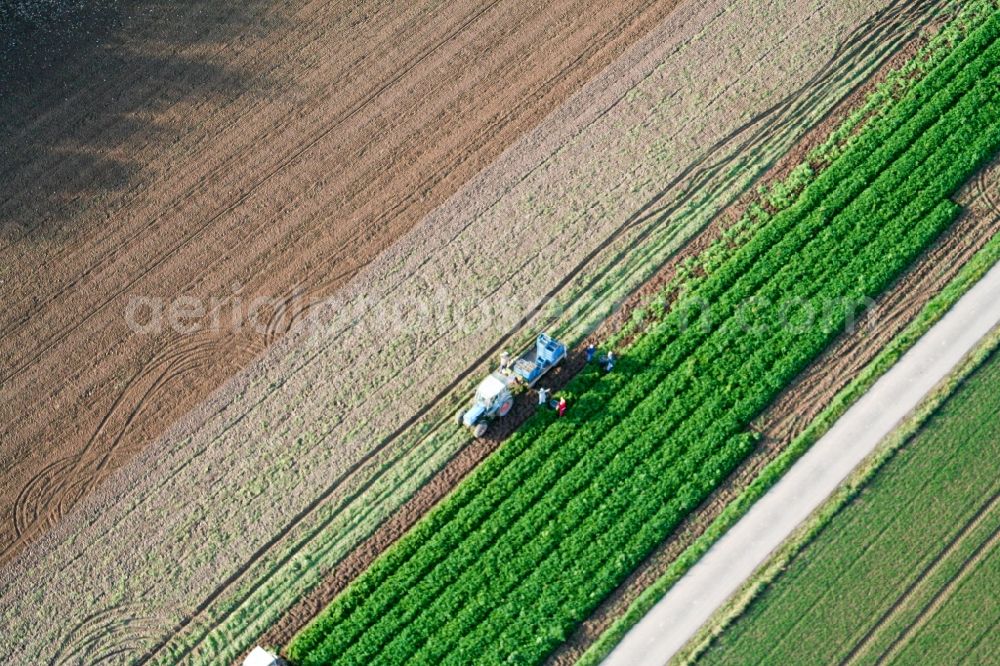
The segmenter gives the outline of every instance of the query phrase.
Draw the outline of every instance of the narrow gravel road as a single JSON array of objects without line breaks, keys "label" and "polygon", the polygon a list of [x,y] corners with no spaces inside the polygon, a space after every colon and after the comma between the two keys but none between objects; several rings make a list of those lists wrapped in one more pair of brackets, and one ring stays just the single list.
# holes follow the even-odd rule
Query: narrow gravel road
[{"label": "narrow gravel road", "polygon": [[607,666],[660,666],[669,660],[768,557],[849,475],[944,376],[1000,321],[1000,265],[996,266],[978,283],[816,443],[768,493],[703,557],[625,637],[603,663]]}]

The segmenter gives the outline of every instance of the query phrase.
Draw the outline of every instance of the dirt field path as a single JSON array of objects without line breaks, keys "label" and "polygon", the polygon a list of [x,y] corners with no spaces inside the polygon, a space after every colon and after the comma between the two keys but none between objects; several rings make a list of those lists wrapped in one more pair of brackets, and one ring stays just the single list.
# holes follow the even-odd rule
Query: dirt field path
[{"label": "dirt field path", "polygon": [[901,44],[933,3],[715,0],[685,3],[635,46],[359,273],[330,306],[299,321],[316,325],[296,330],[112,477],[0,573],[0,615],[16,643],[5,650],[16,660],[70,663],[82,646],[169,662],[179,655],[218,660],[254,637],[346,556],[468,441],[444,425],[494,350],[520,342],[537,322],[555,317],[554,329],[572,341],[603,316],[606,307],[643,282],[672,252],[750,185],[759,174]]},{"label": "dirt field path", "polygon": [[670,659],[715,611],[793,530],[815,510],[877,445],[967,353],[1000,322],[1000,268],[998,264],[896,363],[797,463],[701,559],[627,635],[603,663],[607,666],[660,666]]},{"label": "dirt field path", "polygon": [[[183,8],[170,3],[146,5],[106,49],[94,51],[0,102],[3,194],[0,198],[0,536],[0,562],[57,520],[73,503],[283,334],[308,305],[332,292],[666,15],[677,0],[628,0],[596,6],[577,0],[538,4],[508,1],[330,3],[314,0],[272,4],[258,0],[235,8],[224,2]],[[129,305],[136,296],[170,303],[181,296],[206,312],[184,320],[183,329],[137,333],[128,326]],[[267,300],[252,319],[233,313],[259,298]],[[145,308],[135,319],[149,322]]]}]

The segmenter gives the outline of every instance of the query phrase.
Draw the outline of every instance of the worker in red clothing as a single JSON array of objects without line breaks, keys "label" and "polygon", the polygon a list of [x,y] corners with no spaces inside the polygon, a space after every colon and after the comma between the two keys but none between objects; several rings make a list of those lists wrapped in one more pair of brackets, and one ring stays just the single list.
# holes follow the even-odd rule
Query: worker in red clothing
[{"label": "worker in red clothing", "polygon": [[567,403],[565,399],[561,397],[558,402],[556,410],[557,412],[557,416],[560,417],[564,416],[565,412],[567,408]]}]

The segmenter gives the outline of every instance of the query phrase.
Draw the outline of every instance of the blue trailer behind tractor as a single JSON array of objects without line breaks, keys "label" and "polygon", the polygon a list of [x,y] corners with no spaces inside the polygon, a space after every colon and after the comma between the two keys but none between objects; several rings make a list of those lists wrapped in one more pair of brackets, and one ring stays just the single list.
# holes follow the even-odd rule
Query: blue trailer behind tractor
[{"label": "blue trailer behind tractor", "polygon": [[531,387],[549,370],[561,362],[566,356],[566,346],[548,334],[542,333],[536,337],[535,345],[512,362],[508,359],[503,359],[499,369],[490,373],[479,385],[474,398],[469,407],[459,411],[456,416],[456,422],[471,429],[476,437],[482,437],[487,430],[489,421],[508,415],[513,406],[514,392],[519,386]]}]

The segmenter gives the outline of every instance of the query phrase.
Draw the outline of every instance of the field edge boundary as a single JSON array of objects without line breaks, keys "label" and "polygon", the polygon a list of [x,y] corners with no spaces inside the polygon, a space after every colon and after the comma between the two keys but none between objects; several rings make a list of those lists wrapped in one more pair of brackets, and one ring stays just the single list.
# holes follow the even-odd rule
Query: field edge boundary
[{"label": "field edge boundary", "polygon": [[[1000,233],[996,233],[966,264],[951,282],[928,302],[913,321],[890,342],[772,462],[768,464],[747,488],[724,508],[722,512],[694,542],[678,557],[655,583],[644,590],[629,607],[585,652],[577,662],[577,666],[597,666],[623,638],[669,590],[733,526],[747,513],[750,509],[835,422],[932,327],[1000,260]],[[713,629],[720,631],[739,615],[753,597],[746,598],[742,606],[736,607],[736,600],[744,598],[746,589],[754,582],[748,578],[740,589],[669,663],[687,664],[707,646],[706,634]],[[956,377],[964,371],[967,377],[1000,343],[1000,329],[993,329],[943,382],[947,385],[961,383]],[[923,415],[925,407],[936,396],[942,400],[947,396],[938,395],[946,388],[940,384],[895,432],[900,432],[922,413],[925,420],[934,409]],[[797,538],[805,545],[805,534],[797,531],[784,543]],[[873,456],[883,452],[887,457],[891,452],[883,450],[888,442],[883,442]],[[785,551],[772,555],[764,567],[769,570],[771,561]],[[872,461],[862,463],[863,469],[876,463]],[[695,654],[690,648],[703,642]],[[821,513],[827,508],[825,503],[816,513]],[[857,482],[850,477],[844,485]],[[761,579],[760,589],[767,583]],[[977,360],[975,367],[966,367]]]}]

